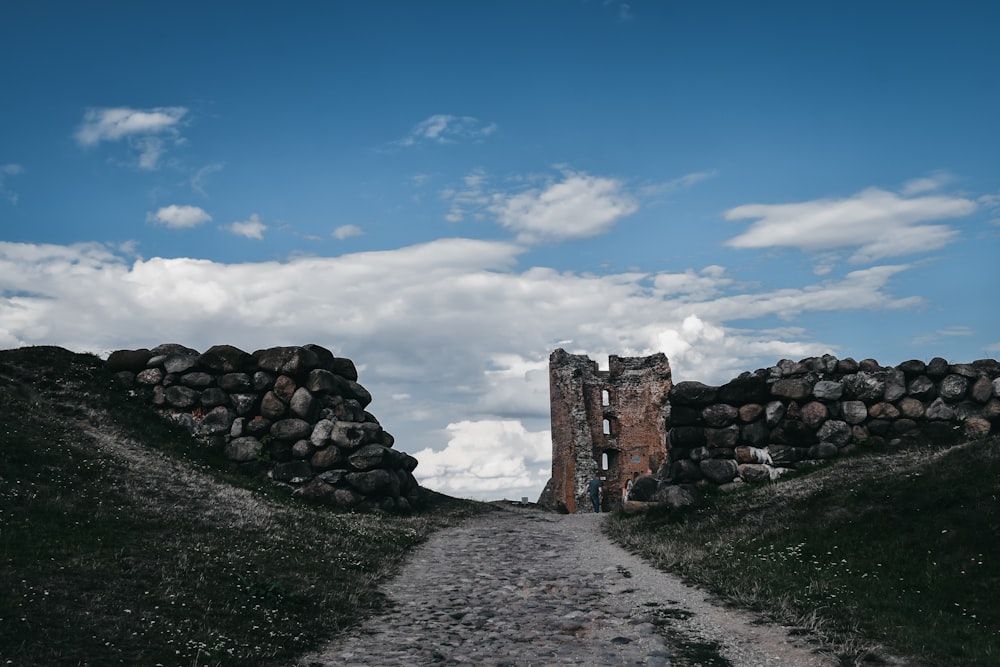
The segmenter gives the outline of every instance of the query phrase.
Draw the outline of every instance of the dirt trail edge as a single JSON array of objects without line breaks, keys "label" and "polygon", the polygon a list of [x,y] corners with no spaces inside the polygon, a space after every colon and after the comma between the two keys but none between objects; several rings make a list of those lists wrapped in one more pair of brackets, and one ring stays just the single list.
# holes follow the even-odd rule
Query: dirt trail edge
[{"label": "dirt trail edge", "polygon": [[383,666],[468,664],[487,665],[645,665],[784,666],[807,667],[839,664],[832,656],[818,654],[799,637],[789,636],[787,628],[760,624],[750,615],[712,604],[705,593],[659,571],[612,543],[600,530],[600,515],[557,515],[519,509],[503,509],[437,532],[413,553],[398,576],[384,586],[392,609],[368,620],[316,654],[305,656],[296,663],[301,667],[336,665],[379,665]]}]

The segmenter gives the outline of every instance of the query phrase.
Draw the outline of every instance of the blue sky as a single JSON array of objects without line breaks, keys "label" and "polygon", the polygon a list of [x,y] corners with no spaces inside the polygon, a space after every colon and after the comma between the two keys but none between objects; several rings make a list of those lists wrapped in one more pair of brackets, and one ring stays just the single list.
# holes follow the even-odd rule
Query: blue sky
[{"label": "blue sky", "polygon": [[1000,243],[999,6],[986,2],[507,2],[89,3],[0,0],[0,348],[49,343],[97,353],[176,341],[201,349],[223,342],[247,349],[316,342],[354,360],[375,399],[371,410],[421,464],[416,473],[427,486],[455,495],[484,498],[536,496],[549,473],[547,357],[556,346],[594,358],[666,352],[677,380],[725,381],[742,371],[824,353],[890,363],[941,356],[957,363],[1000,354],[996,292]]}]

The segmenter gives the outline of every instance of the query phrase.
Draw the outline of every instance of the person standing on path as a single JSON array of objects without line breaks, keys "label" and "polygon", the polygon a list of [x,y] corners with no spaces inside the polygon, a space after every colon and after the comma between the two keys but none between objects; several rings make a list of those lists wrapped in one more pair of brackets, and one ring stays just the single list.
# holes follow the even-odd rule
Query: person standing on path
[{"label": "person standing on path", "polygon": [[600,513],[601,509],[602,489],[602,482],[599,476],[595,475],[591,480],[588,487],[590,500],[592,502],[595,513]]}]

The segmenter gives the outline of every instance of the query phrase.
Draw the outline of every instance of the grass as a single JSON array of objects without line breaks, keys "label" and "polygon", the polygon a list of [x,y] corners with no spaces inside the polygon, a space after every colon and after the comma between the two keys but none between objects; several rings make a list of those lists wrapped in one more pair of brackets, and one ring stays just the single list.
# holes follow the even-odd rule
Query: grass
[{"label": "grass", "polygon": [[405,553],[434,530],[487,508],[426,491],[427,510],[412,516],[346,513],[299,501],[261,481],[230,468],[218,447],[202,447],[155,415],[141,400],[128,398],[95,357],[73,354],[55,347],[0,351],[0,591],[0,663],[22,665],[288,665],[295,657],[318,647],[383,604],[375,585],[394,572]]},{"label": "grass", "polygon": [[614,515],[608,527],[609,533],[626,547],[732,601],[821,634],[837,646],[844,664],[879,662],[886,654],[904,656],[908,664],[986,666],[1000,663],[1000,511],[1000,441],[996,438],[943,449],[928,448],[887,456],[865,456],[839,461],[812,473],[731,494],[702,495],[694,505],[681,511],[657,511],[642,515]]}]

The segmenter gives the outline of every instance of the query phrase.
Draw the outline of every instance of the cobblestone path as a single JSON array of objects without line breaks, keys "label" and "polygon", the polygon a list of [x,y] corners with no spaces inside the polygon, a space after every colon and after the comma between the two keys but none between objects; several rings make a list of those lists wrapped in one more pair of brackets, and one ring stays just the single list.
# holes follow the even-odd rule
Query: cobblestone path
[{"label": "cobblestone path", "polygon": [[378,665],[382,667],[469,664],[497,666],[593,665],[820,666],[837,662],[793,643],[784,629],[751,624],[750,619],[711,604],[704,594],[653,568],[616,546],[599,532],[600,515],[557,515],[518,509],[503,509],[438,532],[414,552],[399,576],[384,587],[392,606],[388,612],[368,620],[318,654],[302,657],[299,666]]}]

